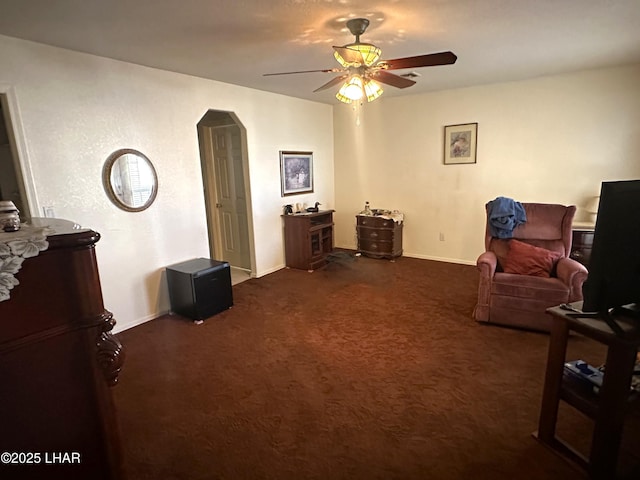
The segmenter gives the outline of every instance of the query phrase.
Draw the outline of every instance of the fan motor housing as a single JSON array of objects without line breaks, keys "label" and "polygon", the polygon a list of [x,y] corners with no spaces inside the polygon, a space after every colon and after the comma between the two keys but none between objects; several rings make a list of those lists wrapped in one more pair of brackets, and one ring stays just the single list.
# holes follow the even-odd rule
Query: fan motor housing
[{"label": "fan motor housing", "polygon": [[363,34],[366,30],[369,24],[369,20],[364,18],[355,18],[347,21],[346,25],[349,30],[353,35],[357,37],[355,42],[359,42],[359,36]]}]

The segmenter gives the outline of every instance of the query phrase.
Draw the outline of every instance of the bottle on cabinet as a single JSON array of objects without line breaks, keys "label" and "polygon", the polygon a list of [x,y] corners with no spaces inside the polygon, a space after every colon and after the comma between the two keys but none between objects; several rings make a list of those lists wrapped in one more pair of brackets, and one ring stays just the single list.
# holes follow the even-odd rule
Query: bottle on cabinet
[{"label": "bottle on cabinet", "polygon": [[372,211],[371,211],[369,202],[367,201],[366,200],[364,210],[359,213],[362,215],[373,215]]}]

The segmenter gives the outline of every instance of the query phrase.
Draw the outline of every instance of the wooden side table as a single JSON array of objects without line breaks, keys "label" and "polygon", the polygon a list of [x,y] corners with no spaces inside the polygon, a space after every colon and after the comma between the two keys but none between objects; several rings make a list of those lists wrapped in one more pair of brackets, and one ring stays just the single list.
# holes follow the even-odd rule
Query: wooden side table
[{"label": "wooden side table", "polygon": [[594,234],[595,225],[587,223],[574,222],[572,228],[572,246],[570,254],[570,258],[574,259],[587,267],[587,269],[590,260]]},{"label": "wooden side table", "polygon": [[[640,324],[628,318],[618,317],[614,319],[624,332],[624,336],[617,336],[608,324],[601,319],[573,317],[570,312],[559,307],[554,307],[547,310],[553,317],[538,432],[533,435],[540,441],[570,461],[586,469],[592,479],[616,479],[619,450],[625,416],[633,406],[638,406],[640,395],[630,392],[631,379],[640,342]],[[598,394],[578,387],[563,375],[569,331],[574,331],[607,345],[606,368],[602,386]],[[575,451],[571,446],[556,436],[556,426],[560,399],[565,401],[595,421],[591,449],[588,458]],[[580,310],[582,301],[570,304]]]}]

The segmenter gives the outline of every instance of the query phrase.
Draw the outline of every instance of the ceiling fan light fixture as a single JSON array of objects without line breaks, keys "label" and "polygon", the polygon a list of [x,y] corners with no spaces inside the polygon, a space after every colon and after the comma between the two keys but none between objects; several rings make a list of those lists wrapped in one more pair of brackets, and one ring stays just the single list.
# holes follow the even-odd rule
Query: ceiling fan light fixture
[{"label": "ceiling fan light fixture", "polygon": [[381,96],[384,90],[379,83],[373,80],[369,79],[364,85],[364,89],[366,97],[368,102],[370,102],[376,99]]},{"label": "ceiling fan light fixture", "polygon": [[[361,64],[368,66],[371,66],[379,60],[381,53],[381,49],[374,45],[365,43],[354,43],[342,47],[349,50],[357,52],[360,54],[362,60]],[[337,50],[334,54],[335,59],[344,67],[354,66],[354,62],[346,60]]]},{"label": "ceiling fan light fixture", "polygon": [[412,79],[421,75],[413,71],[407,74],[399,75],[388,72],[392,70],[403,70],[424,67],[429,67],[454,64],[458,58],[453,52],[449,51],[379,61],[381,54],[381,49],[372,44],[360,42],[360,37],[366,30],[370,22],[367,18],[351,18],[346,23],[347,28],[355,38],[355,42],[342,46],[333,46],[335,59],[342,67],[338,68],[270,73],[263,75],[280,75],[321,72],[340,73],[340,75],[327,82],[313,92],[322,91],[336,86],[344,82],[336,96],[339,101],[346,103],[356,103],[364,97],[369,103],[381,96],[383,92],[380,83],[402,89],[415,85],[416,81]]},{"label": "ceiling fan light fixture", "polygon": [[337,99],[345,103],[350,103],[358,100],[362,98],[364,94],[363,83],[362,78],[358,75],[354,75],[346,82],[345,82],[336,95]]}]

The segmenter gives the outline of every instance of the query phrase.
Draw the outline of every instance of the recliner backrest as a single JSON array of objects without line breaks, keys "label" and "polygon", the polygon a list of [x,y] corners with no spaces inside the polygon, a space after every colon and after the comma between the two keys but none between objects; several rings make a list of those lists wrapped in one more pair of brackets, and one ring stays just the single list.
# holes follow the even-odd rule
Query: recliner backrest
[{"label": "recliner backrest", "polygon": [[[572,224],[576,211],[576,207],[556,204],[522,203],[527,216],[527,222],[516,227],[513,232],[513,238],[559,253],[565,257],[569,256],[571,250],[572,236]],[[505,254],[508,247],[508,240],[491,237],[487,223],[485,238],[485,246],[487,251],[494,251],[499,258]]]}]

